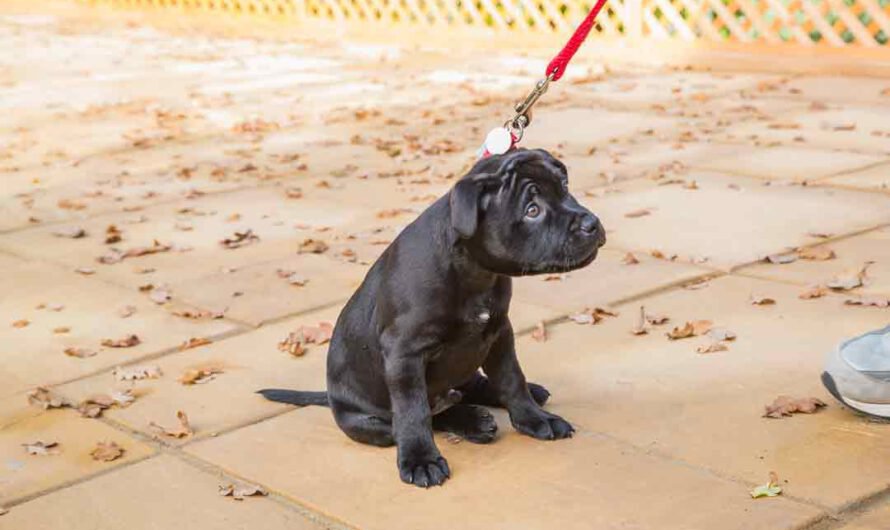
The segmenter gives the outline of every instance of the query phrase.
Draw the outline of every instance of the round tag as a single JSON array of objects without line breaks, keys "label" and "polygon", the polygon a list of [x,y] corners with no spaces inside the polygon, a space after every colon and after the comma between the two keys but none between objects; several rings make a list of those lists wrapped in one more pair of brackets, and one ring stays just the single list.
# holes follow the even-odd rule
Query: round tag
[{"label": "round tag", "polygon": [[486,137],[484,144],[485,150],[492,155],[498,155],[506,153],[512,147],[513,141],[510,131],[502,127],[498,127],[491,130]]}]

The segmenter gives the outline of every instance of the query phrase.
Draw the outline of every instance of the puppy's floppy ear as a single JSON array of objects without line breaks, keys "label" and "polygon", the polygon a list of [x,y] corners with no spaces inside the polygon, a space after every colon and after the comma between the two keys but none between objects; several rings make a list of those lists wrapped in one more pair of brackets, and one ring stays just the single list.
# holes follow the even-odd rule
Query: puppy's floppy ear
[{"label": "puppy's floppy ear", "polygon": [[478,224],[480,201],[483,189],[483,183],[487,175],[475,175],[466,177],[458,181],[452,189],[450,194],[451,224],[461,238],[470,238],[475,234]]}]

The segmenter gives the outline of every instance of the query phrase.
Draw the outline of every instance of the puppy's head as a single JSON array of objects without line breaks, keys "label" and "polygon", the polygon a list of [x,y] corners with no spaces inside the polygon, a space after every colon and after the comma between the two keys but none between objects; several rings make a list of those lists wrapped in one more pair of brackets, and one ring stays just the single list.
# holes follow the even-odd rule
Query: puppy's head
[{"label": "puppy's head", "polygon": [[597,217],[584,207],[569,193],[566,167],[546,151],[521,149],[484,159],[477,163],[470,172],[455,185],[450,194],[451,222],[471,258],[489,271],[513,276],[568,271],[583,267],[595,260],[598,250],[605,242],[605,232]]}]

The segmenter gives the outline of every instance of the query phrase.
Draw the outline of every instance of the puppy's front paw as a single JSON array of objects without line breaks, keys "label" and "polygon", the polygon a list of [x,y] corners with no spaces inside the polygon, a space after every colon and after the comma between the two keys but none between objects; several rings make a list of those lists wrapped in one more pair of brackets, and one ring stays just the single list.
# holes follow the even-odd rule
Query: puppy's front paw
[{"label": "puppy's front paw", "polygon": [[403,482],[425,488],[432,486],[442,485],[450,476],[450,470],[446,460],[437,454],[420,457],[415,457],[399,458],[398,464],[400,476]]},{"label": "puppy's front paw", "polygon": [[570,438],[574,432],[574,428],[567,421],[556,415],[548,413],[543,410],[536,414],[530,414],[521,418],[511,418],[514,428],[521,433],[543,440],[549,440]]}]

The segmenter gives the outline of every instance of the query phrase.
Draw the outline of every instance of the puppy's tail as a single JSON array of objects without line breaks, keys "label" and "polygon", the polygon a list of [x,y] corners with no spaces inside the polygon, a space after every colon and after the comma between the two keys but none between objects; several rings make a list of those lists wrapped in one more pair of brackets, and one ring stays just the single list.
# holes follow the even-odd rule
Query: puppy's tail
[{"label": "puppy's tail", "polygon": [[267,399],[271,401],[301,406],[315,405],[328,407],[330,406],[327,392],[315,391],[299,391],[279,389],[265,389],[257,392]]}]

